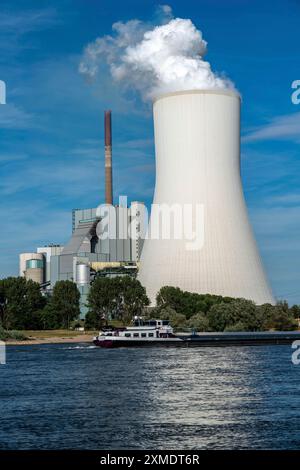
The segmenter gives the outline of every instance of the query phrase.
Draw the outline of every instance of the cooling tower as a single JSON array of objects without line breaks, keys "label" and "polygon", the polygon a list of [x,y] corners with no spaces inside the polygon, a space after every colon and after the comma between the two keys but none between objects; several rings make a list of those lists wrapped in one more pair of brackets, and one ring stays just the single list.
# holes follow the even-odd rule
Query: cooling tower
[{"label": "cooling tower", "polygon": [[[241,297],[253,300],[258,304],[275,303],[266,278],[248,217],[240,175],[240,96],[234,92],[226,90],[199,90],[172,93],[164,95],[157,99],[153,104],[156,157],[156,183],[153,203],[159,207],[177,205],[191,205],[194,209],[197,205],[203,208],[203,222],[199,239],[204,238],[200,249],[187,249],[187,239],[146,239],[142,253],[139,279],[145,287],[153,305],[157,293],[162,286],[174,286],[191,292],[216,294],[224,296]],[[152,207],[150,221],[150,231],[154,223],[154,212]],[[193,227],[196,223],[196,211],[193,210]]]}]

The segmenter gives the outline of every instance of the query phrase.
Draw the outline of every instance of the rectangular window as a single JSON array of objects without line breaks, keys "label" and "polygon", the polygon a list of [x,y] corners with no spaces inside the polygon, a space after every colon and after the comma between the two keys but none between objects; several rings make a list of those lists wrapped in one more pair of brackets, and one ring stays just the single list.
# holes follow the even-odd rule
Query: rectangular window
[{"label": "rectangular window", "polygon": [[139,337],[139,333],[134,333],[133,336],[135,337]]},{"label": "rectangular window", "polygon": [[154,334],[153,333],[149,333],[148,336],[149,337],[154,337]]},{"label": "rectangular window", "polygon": [[141,337],[144,337],[142,338],[146,337],[146,333],[141,333]]},{"label": "rectangular window", "polygon": [[131,337],[131,334],[129,333],[125,333],[125,337]]}]

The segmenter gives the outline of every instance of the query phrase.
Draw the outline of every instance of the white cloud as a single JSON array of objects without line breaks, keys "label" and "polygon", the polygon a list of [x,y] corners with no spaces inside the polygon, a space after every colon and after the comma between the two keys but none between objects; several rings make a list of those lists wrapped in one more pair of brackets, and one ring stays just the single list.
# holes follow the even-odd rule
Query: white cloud
[{"label": "white cloud", "polygon": [[94,79],[103,63],[107,63],[112,79],[127,90],[131,89],[139,92],[145,101],[150,100],[163,93],[182,90],[226,88],[234,89],[233,83],[229,80],[214,73],[209,63],[203,59],[207,49],[207,42],[203,39],[202,32],[196,28],[190,19],[172,18],[172,8],[167,5],[161,5],[158,13],[162,18],[157,26],[134,19],[124,23],[120,21],[112,25],[113,34],[100,37],[86,47],[78,70],[90,79]]},{"label": "white cloud", "polygon": [[288,115],[277,116],[273,118],[265,125],[259,127],[248,132],[241,140],[245,143],[266,140],[274,140],[278,139],[285,140],[292,140],[300,143],[300,112],[296,112]]}]

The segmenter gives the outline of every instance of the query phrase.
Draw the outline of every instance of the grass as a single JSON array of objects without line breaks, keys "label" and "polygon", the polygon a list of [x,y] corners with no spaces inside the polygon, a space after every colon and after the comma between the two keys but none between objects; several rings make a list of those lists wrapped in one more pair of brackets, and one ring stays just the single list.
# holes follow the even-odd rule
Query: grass
[{"label": "grass", "polygon": [[22,333],[26,335],[27,337],[32,338],[44,339],[45,338],[59,338],[64,337],[64,338],[68,337],[72,338],[77,336],[81,336],[85,334],[90,335],[96,332],[91,331],[80,331],[65,329],[60,329],[56,330],[24,330]]},{"label": "grass", "polygon": [[5,330],[0,325],[0,340],[5,341],[10,340],[14,340],[19,341],[33,339],[63,338],[72,338],[86,334],[87,335],[94,335],[98,333],[98,331],[78,331],[66,329],[52,330],[25,330],[21,331],[13,330]]}]

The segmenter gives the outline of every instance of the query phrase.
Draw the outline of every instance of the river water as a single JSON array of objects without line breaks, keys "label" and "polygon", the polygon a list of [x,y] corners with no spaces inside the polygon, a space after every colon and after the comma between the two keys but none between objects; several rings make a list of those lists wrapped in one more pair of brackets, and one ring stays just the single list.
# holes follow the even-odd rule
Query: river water
[{"label": "river water", "polygon": [[179,449],[300,449],[300,367],[291,363],[292,348],[288,345],[273,346],[202,348],[152,348],[142,349],[126,348],[107,350],[83,344],[61,344],[55,345],[11,346],[7,348],[7,365],[0,365],[0,449]]}]

